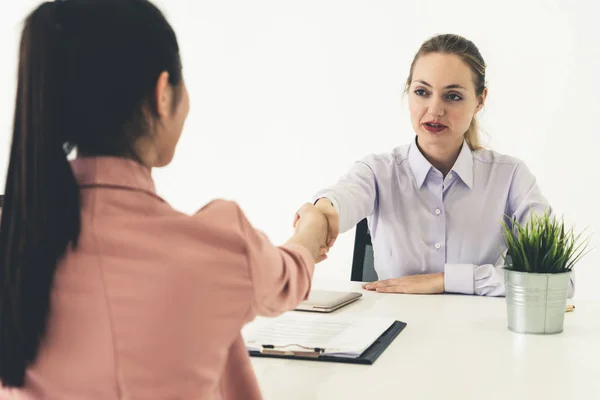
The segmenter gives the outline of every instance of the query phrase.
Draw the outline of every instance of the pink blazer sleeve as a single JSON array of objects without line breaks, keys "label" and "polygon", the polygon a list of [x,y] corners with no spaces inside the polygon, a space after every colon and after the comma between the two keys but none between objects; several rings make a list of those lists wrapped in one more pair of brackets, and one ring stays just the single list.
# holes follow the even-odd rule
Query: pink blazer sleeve
[{"label": "pink blazer sleeve", "polygon": [[295,308],[302,300],[306,299],[311,287],[311,282],[315,264],[309,251],[301,246],[283,246],[277,247],[271,244],[267,237],[262,233],[254,229],[238,206],[238,213],[241,230],[246,247],[247,262],[253,287],[253,309],[255,314],[266,316],[274,316]]}]

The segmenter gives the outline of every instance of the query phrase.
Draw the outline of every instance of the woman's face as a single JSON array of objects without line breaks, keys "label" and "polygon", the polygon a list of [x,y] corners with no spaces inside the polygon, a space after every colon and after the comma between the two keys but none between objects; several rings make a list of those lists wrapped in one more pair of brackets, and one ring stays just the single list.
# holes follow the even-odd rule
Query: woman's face
[{"label": "woman's face", "polygon": [[450,150],[460,148],[464,139],[464,135],[476,113],[482,108],[486,93],[480,96],[476,95],[473,73],[467,64],[458,56],[453,54],[432,53],[419,57],[414,66],[409,91],[409,106],[411,121],[418,138],[419,146],[424,149]]}]

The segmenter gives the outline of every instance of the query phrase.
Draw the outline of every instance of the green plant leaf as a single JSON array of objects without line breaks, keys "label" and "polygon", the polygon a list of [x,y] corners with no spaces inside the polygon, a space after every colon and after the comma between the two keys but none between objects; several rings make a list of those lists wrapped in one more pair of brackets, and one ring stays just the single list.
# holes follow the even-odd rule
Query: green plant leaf
[{"label": "green plant leaf", "polygon": [[[513,217],[505,216],[502,224],[504,240],[507,254],[501,253],[505,264],[505,268],[516,271],[535,273],[561,273],[569,271],[590,251],[586,251],[590,240],[590,235],[583,239],[582,232],[576,235],[573,227],[565,229],[564,217],[559,218],[550,215],[549,209],[542,214],[537,214],[530,210],[528,220],[521,224]],[[511,264],[507,265],[510,257]]]}]

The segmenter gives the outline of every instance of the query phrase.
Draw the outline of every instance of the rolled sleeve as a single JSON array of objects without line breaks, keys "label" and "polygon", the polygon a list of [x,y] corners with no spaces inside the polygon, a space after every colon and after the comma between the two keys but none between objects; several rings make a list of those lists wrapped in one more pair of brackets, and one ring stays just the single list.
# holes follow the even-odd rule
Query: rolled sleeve
[{"label": "rolled sleeve", "polygon": [[472,295],[475,291],[474,286],[474,265],[470,264],[446,264],[445,267],[444,277],[445,291],[451,293],[455,293],[468,294]]}]

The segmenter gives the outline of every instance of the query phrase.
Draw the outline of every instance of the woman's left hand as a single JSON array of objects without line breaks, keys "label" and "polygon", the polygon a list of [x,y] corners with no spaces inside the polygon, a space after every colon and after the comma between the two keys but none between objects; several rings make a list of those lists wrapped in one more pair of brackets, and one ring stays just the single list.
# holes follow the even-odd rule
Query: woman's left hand
[{"label": "woman's left hand", "polygon": [[377,281],[364,284],[362,288],[369,290],[373,290],[378,292],[389,293],[420,294],[436,294],[444,292],[444,273],[414,275]]}]

